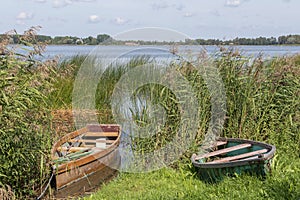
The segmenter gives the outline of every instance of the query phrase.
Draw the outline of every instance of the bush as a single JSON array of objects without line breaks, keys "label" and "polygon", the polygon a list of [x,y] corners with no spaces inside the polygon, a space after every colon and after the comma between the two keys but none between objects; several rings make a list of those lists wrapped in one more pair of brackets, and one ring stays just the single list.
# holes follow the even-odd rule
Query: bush
[{"label": "bush", "polygon": [[[47,175],[45,165],[51,145],[50,139],[49,112],[47,106],[47,94],[50,90],[52,82],[52,76],[54,72],[48,62],[43,63],[35,59],[35,56],[40,54],[43,49],[42,44],[31,45],[35,39],[36,28],[32,28],[27,31],[18,39],[23,44],[19,49],[7,46],[10,40],[10,34],[1,40],[0,49],[1,54],[0,59],[0,139],[1,143],[0,148],[0,187],[4,188],[10,186],[18,198],[32,196],[37,189]],[[20,51],[25,53],[20,55]]]}]

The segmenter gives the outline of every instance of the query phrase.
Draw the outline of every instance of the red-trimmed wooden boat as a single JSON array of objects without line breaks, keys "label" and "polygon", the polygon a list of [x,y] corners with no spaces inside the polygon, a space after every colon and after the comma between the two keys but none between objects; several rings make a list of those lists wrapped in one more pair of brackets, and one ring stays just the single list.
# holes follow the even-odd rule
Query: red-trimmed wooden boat
[{"label": "red-trimmed wooden boat", "polygon": [[118,147],[121,135],[121,129],[119,125],[113,124],[103,124],[99,125],[88,125],[85,127],[70,133],[63,137],[53,145],[51,153],[53,164],[52,169],[53,167],[54,178],[52,181],[52,185],[55,189],[55,197],[62,198],[73,196],[77,196],[93,189],[100,184],[109,180],[115,176],[120,165],[121,161],[118,151]]},{"label": "red-trimmed wooden boat", "polygon": [[197,170],[200,179],[206,182],[216,182],[221,181],[226,175],[233,176],[231,175],[246,173],[258,175],[264,178],[271,170],[271,162],[276,150],[275,146],[265,143],[242,139],[226,138],[219,138],[214,144],[209,147],[203,147],[203,149],[206,149],[207,153],[200,155],[193,154],[191,160],[194,166]]}]

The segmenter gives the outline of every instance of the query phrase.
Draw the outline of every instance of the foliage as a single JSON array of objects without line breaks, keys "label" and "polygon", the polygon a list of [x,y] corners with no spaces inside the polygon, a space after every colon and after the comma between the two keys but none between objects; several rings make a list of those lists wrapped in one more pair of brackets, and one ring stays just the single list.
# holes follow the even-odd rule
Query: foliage
[{"label": "foliage", "polygon": [[62,108],[66,109],[67,108],[71,108],[72,98],[73,84],[78,71],[81,65],[87,57],[84,55],[78,55],[76,56],[75,56],[70,59],[66,59],[61,62],[55,69],[56,73],[56,79],[53,85],[53,89],[48,97],[49,97],[49,103],[51,104],[51,108],[54,109]]},{"label": "foliage", "polygon": [[31,41],[34,41],[37,29],[31,28],[18,38],[25,46],[19,46],[24,50],[24,54],[17,53],[12,49],[7,46],[11,37],[8,34],[6,39],[1,42],[0,71],[0,139],[1,143],[0,148],[0,187],[10,186],[18,198],[33,195],[47,175],[45,168],[45,164],[48,158],[50,143],[49,114],[47,96],[50,90],[54,71],[51,68],[50,62],[42,63],[36,60],[34,56],[40,54],[44,46],[38,45],[32,45]]}]

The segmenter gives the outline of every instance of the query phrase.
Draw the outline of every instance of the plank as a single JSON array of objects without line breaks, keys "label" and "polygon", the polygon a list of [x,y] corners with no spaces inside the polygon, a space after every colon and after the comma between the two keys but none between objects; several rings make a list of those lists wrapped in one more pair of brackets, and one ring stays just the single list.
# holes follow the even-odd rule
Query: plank
[{"label": "plank", "polygon": [[112,137],[116,137],[120,134],[117,132],[88,132],[84,134],[84,136],[88,136],[93,137],[91,136],[98,137],[96,136],[102,137],[100,136]]},{"label": "plank", "polygon": [[[76,142],[91,143],[96,143],[96,142],[96,140],[81,139],[70,139],[72,140],[68,140],[72,142]],[[116,141],[117,140],[104,140],[102,141],[101,140],[97,141],[97,142],[102,143],[112,143]]]},{"label": "plank", "polygon": [[57,151],[63,151],[74,152],[83,150],[87,150],[91,148],[81,147],[59,147],[58,146]]},{"label": "plank", "polygon": [[240,159],[245,158],[256,155],[260,154],[265,153],[269,150],[265,149],[262,149],[260,150],[259,150],[251,152],[238,155],[229,157],[223,158],[219,160],[216,160],[208,163],[220,163],[232,161]]},{"label": "plank", "polygon": [[246,144],[242,144],[234,146],[227,148],[221,149],[216,151],[210,152],[200,156],[195,157],[195,160],[198,160],[203,158],[207,158],[209,157],[218,155],[227,153],[233,151],[249,147],[253,146],[252,145],[248,143],[244,143]]},{"label": "plank", "polygon": [[247,157],[249,158],[242,159],[239,161],[244,161],[256,159],[261,157],[258,155],[257,156]]}]

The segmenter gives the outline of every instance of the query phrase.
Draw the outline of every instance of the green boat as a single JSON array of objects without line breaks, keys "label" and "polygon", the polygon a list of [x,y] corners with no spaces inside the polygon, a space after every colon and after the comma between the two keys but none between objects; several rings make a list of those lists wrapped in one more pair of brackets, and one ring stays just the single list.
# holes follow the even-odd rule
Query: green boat
[{"label": "green boat", "polygon": [[247,173],[253,175],[264,177],[271,172],[271,162],[276,150],[275,146],[265,143],[242,139],[228,138],[220,138],[213,144],[207,147],[201,147],[206,152],[200,155],[192,154],[191,160],[193,164],[197,171],[199,178],[204,181],[213,183],[221,181],[225,176],[230,176],[239,175],[243,173]]}]

